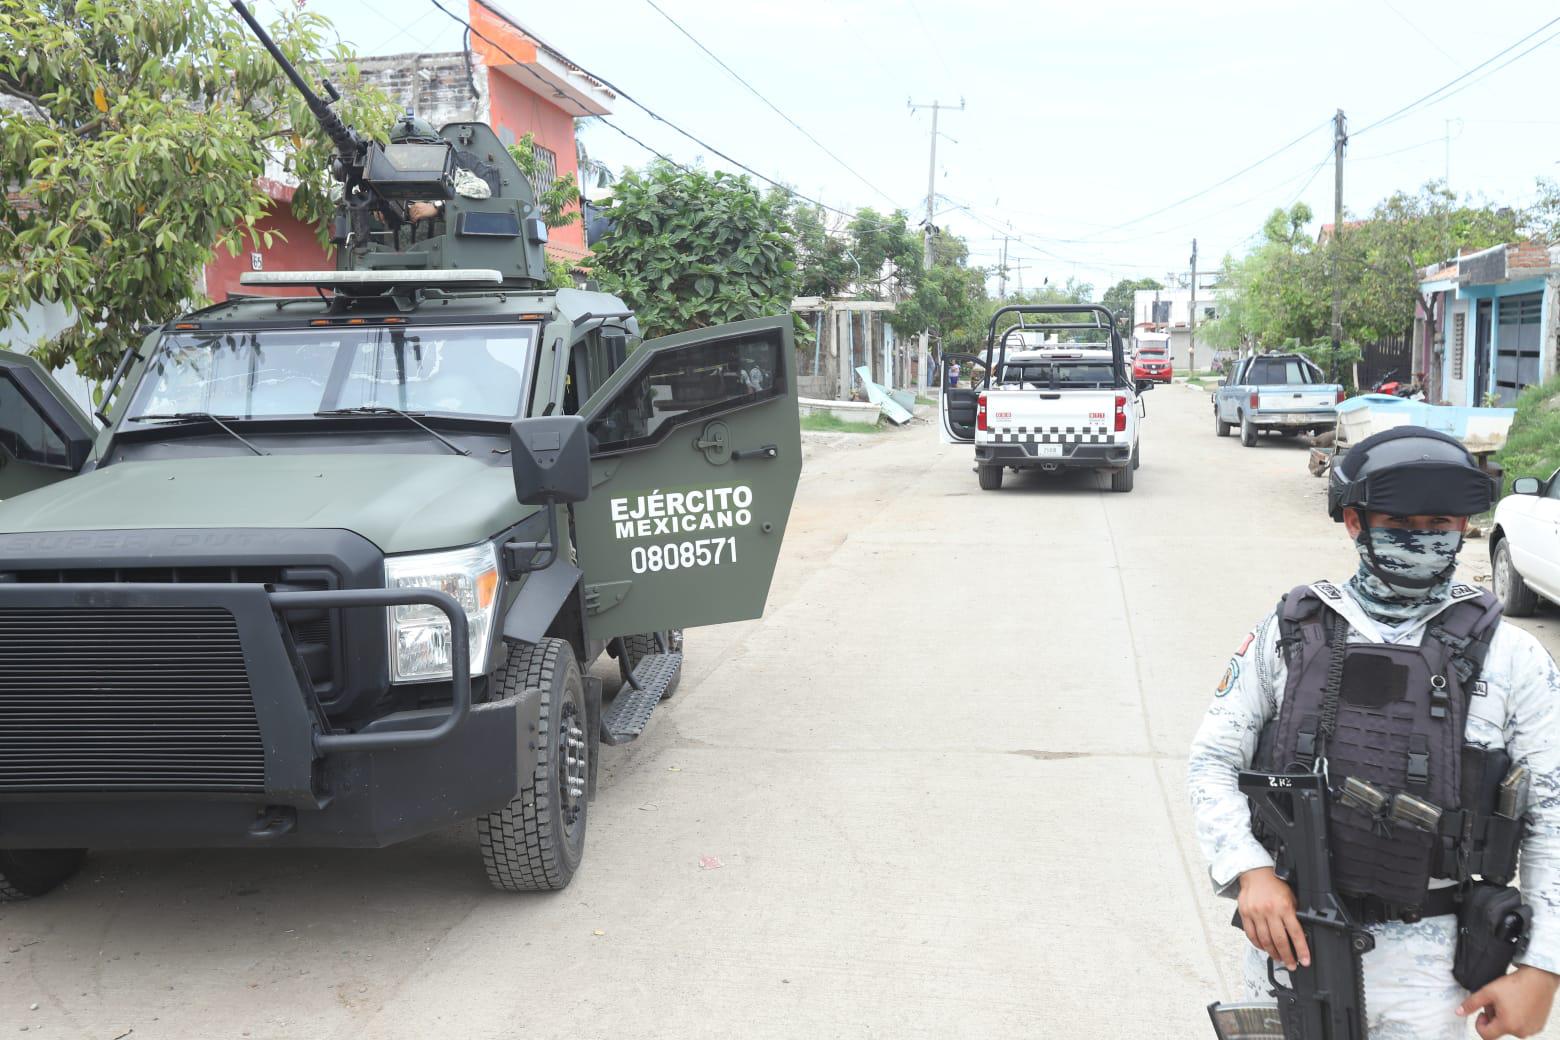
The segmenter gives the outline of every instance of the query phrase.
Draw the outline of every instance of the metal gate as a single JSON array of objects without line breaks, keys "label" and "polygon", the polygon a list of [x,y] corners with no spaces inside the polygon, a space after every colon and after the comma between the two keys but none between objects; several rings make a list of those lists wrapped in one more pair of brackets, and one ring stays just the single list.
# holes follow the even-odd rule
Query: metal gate
[{"label": "metal gate", "polygon": [[1412,380],[1410,338],[1405,334],[1385,337],[1362,347],[1363,358],[1359,367],[1360,391],[1365,392],[1385,377],[1407,384]]},{"label": "metal gate", "polygon": [[1495,389],[1502,405],[1512,405],[1524,387],[1540,381],[1540,340],[1542,305],[1542,293],[1502,297],[1498,301],[1498,330],[1496,340],[1495,375]]}]

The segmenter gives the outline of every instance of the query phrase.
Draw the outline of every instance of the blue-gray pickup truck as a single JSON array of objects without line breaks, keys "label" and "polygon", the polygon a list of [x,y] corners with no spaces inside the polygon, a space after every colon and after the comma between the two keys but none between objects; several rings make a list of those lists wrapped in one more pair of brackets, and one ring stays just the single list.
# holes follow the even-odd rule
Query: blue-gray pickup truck
[{"label": "blue-gray pickup truck", "polygon": [[1223,380],[1213,394],[1215,430],[1218,436],[1229,436],[1233,428],[1239,427],[1241,443],[1247,447],[1255,446],[1260,431],[1276,432],[1287,437],[1304,432],[1318,433],[1336,426],[1336,405],[1345,398],[1341,385],[1326,382],[1323,373],[1313,362],[1298,354],[1269,353],[1239,358],[1230,375]]}]

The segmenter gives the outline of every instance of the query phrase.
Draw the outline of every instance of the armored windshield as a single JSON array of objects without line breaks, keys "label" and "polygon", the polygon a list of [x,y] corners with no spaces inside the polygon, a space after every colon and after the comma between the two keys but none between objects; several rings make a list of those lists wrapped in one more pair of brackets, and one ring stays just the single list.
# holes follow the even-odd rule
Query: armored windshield
[{"label": "armored windshield", "polygon": [[126,414],[129,419],[203,412],[231,418],[254,419],[312,416],[321,411],[358,408],[394,408],[402,411],[510,420],[521,414],[527,372],[531,370],[536,333],[534,327],[388,327],[339,327],[179,334],[163,338]]}]

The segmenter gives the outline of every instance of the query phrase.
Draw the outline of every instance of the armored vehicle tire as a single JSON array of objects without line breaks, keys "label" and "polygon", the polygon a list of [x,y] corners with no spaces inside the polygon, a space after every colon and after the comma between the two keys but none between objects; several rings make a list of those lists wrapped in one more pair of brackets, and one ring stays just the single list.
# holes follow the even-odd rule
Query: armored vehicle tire
[{"label": "armored vehicle tire", "polygon": [[1502,539],[1495,547],[1492,564],[1492,581],[1495,595],[1500,601],[1506,616],[1523,617],[1533,614],[1537,608],[1538,598],[1536,593],[1530,589],[1512,562],[1508,540]]},{"label": "armored vehicle tire", "polygon": [[0,849],[0,903],[19,901],[43,895],[54,889],[78,872],[86,856],[86,849],[6,850]]},{"label": "armored vehicle tire", "polygon": [[1256,446],[1258,435],[1258,429],[1248,416],[1242,415],[1240,421],[1240,443],[1246,447]]},{"label": "armored vehicle tire", "polygon": [[1136,463],[1136,450],[1135,448],[1133,464],[1111,473],[1111,487],[1113,492],[1131,492],[1134,486]]},{"label": "armored vehicle tire", "polygon": [[[647,656],[662,652],[662,645],[657,640],[657,634],[665,641],[665,648],[669,651],[678,651],[682,649],[684,636],[683,630],[677,629],[654,633],[637,634],[624,637],[623,643],[628,655],[628,665],[631,670],[638,667],[639,663]],[[670,698],[676,690],[680,681],[681,669],[679,669],[672,681],[662,693],[662,700]]]},{"label": "armored vehicle tire", "polygon": [[1220,437],[1228,437],[1232,431],[1232,424],[1223,421],[1219,417],[1217,409],[1215,409],[1214,414],[1216,435]]},{"label": "armored vehicle tire", "polygon": [[1001,466],[987,465],[977,466],[978,479],[980,488],[984,490],[1000,490],[1002,485],[1004,473]]},{"label": "armored vehicle tire", "polygon": [[595,741],[588,735],[587,708],[583,683],[573,648],[566,640],[548,638],[535,645],[507,643],[507,657],[492,677],[495,688],[505,697],[530,687],[541,689],[535,772],[519,777],[519,794],[506,808],[477,819],[479,845],[490,883],[500,890],[513,892],[559,890],[567,886],[583,857],[586,827],[589,763]]}]

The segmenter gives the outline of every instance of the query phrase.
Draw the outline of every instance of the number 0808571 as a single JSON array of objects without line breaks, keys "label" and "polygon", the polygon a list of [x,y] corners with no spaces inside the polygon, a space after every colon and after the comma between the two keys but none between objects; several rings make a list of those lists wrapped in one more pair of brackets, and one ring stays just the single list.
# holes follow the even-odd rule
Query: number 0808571
[{"label": "number 0808571", "polygon": [[655,572],[711,566],[736,561],[736,540],[733,536],[633,547],[630,554],[631,569],[635,573]]}]

